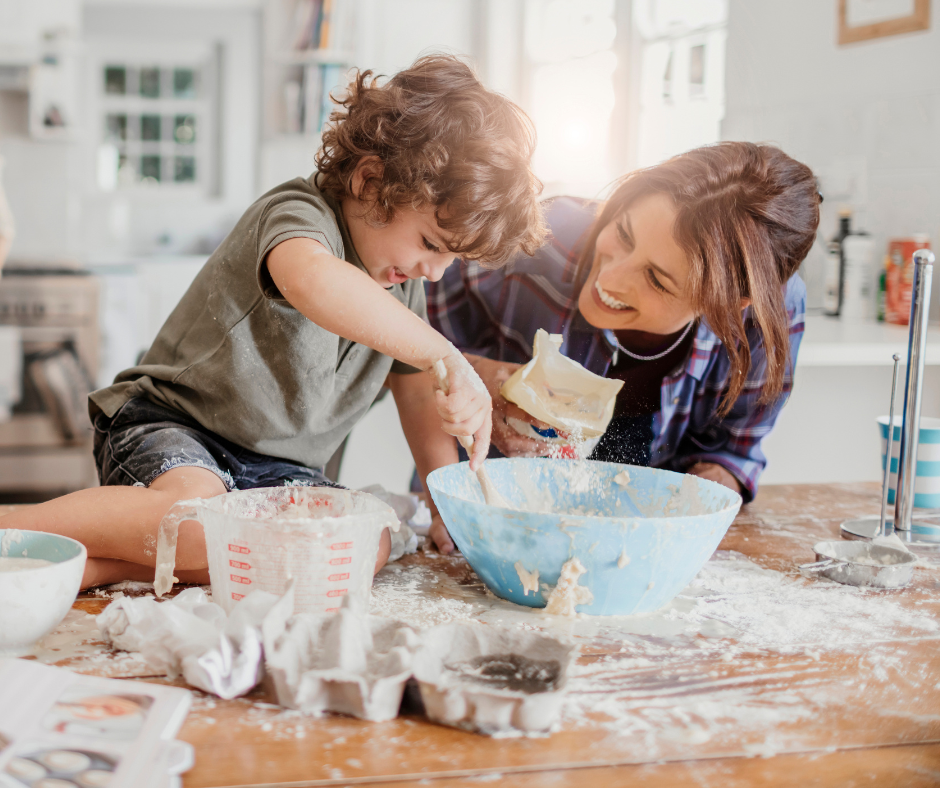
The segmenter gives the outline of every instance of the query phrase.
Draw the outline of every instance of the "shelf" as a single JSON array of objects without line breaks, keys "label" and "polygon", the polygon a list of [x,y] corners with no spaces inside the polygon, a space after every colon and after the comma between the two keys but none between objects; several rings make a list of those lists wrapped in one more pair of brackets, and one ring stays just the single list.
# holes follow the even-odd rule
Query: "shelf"
[{"label": "shelf", "polygon": [[312,50],[292,51],[269,56],[267,60],[272,63],[283,65],[332,64],[341,65],[351,64],[354,59],[354,54],[348,51],[311,49]]},{"label": "shelf", "polygon": [[[908,327],[869,321],[845,319],[815,315],[806,317],[806,330],[801,344],[797,363],[797,367],[884,366],[893,365],[892,354],[900,354],[902,364],[906,362],[909,331]],[[940,365],[940,327],[931,324],[928,329],[928,337],[925,361],[926,365]]]}]

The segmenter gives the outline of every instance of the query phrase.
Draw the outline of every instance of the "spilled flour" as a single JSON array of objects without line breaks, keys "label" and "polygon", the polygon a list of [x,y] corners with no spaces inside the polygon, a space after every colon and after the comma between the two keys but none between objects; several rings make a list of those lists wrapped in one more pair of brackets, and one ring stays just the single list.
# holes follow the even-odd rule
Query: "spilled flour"
[{"label": "spilled flour", "polygon": [[[919,597],[802,579],[796,572],[765,569],[740,554],[719,550],[683,592],[661,610],[645,615],[608,617],[540,615],[539,611],[505,602],[486,591],[462,558],[435,556],[387,566],[376,575],[370,612],[422,628],[453,621],[537,631],[572,639],[582,647],[582,657],[569,672],[563,722],[565,729],[589,728],[615,738],[624,757],[648,759],[689,758],[704,741],[714,749],[740,744],[743,729],[757,756],[808,748],[806,719],[849,718],[862,701],[884,717],[922,714],[925,726],[937,711],[909,708],[893,686],[918,682],[924,704],[932,702],[936,663],[917,659],[913,638],[940,638],[940,618],[935,590]],[[40,660],[55,663],[68,656],[71,669],[122,675],[147,675],[147,666],[113,653],[98,641],[94,618],[73,610],[41,650]],[[244,699],[237,701],[241,725],[251,725],[273,741],[301,739],[312,731],[299,713]],[[329,761],[332,745],[339,747],[349,721],[327,718],[317,728],[338,737],[323,744],[324,764],[335,769],[337,780],[351,772],[342,760]],[[196,695],[197,708],[207,713],[215,702]],[[216,723],[203,714],[191,717],[192,726]]]},{"label": "spilled flour", "polygon": [[[922,610],[901,604],[896,595],[825,582],[814,582],[760,567],[740,554],[719,551],[675,601],[653,614],[577,621],[596,626],[591,642],[620,643],[619,653],[580,661],[574,666],[565,716],[568,725],[602,727],[619,739],[631,739],[647,758],[688,757],[689,745],[737,740],[743,728],[755,734],[752,755],[767,755],[813,745],[801,723],[828,714],[846,716],[862,703],[885,717],[909,715],[908,700],[894,689],[895,681],[919,682],[926,691],[936,683],[934,662],[919,664],[899,641],[914,636],[940,637],[935,604]],[[849,672],[832,671],[825,663],[858,660]]]},{"label": "spilled flour", "polygon": [[931,616],[903,607],[892,596],[876,591],[820,581],[806,582],[759,566],[739,554],[718,552],[680,596],[695,598],[698,603],[686,616],[690,623],[700,624],[707,620],[718,620],[733,628],[738,644],[771,649],[803,644],[860,643],[896,637],[899,630],[940,633],[940,623]]},{"label": "spilled flour", "polygon": [[447,578],[426,567],[418,565],[405,567],[400,564],[393,564],[385,567],[375,578],[369,612],[373,615],[397,620],[419,629],[459,620],[473,619],[477,609],[467,600],[479,595],[475,594],[468,597],[465,591]]},{"label": "spilled flour", "polygon": [[539,592],[539,572],[537,569],[531,572],[527,571],[521,563],[517,561],[514,566],[523,588],[524,595],[528,595],[530,591],[536,594]]},{"label": "spilled flour", "polygon": [[579,585],[579,578],[587,571],[576,556],[564,564],[557,584],[550,594],[544,613],[554,615],[575,616],[577,606],[589,604],[595,599],[590,589]]}]

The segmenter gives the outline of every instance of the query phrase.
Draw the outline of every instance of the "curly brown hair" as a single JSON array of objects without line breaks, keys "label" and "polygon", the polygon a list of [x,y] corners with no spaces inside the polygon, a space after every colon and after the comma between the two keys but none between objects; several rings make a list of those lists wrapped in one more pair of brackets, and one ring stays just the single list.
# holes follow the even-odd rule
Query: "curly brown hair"
[{"label": "curly brown hair", "polygon": [[810,168],[771,145],[742,142],[724,142],[688,151],[655,166],[628,174],[622,179],[590,229],[579,261],[578,276],[583,277],[591,267],[598,234],[637,200],[652,194],[668,195],[678,212],[672,235],[690,260],[689,286],[692,307],[721,341],[730,359],[730,373],[718,415],[726,415],[744,388],[751,365],[751,354],[741,305],[743,298],[749,300],[751,317],[762,339],[766,360],[765,382],[759,400],[766,404],[778,398],[790,367],[788,315],[784,305],[785,286],[810,251],[817,232],[821,197],[816,179]]},{"label": "curly brown hair", "polygon": [[[426,55],[382,85],[370,70],[357,72],[343,99],[331,97],[338,106],[332,113],[316,158],[321,189],[338,200],[368,194],[371,204],[370,219],[380,225],[391,221],[398,207],[423,209],[433,205],[439,226],[453,235],[449,251],[491,266],[503,265],[521,251],[530,256],[545,242],[546,229],[537,198],[543,186],[529,168],[536,138],[533,123],[519,107],[504,97],[485,89],[469,66],[452,55]],[[353,193],[353,175],[359,162],[366,156],[377,156],[383,166],[367,177],[358,195]]]}]

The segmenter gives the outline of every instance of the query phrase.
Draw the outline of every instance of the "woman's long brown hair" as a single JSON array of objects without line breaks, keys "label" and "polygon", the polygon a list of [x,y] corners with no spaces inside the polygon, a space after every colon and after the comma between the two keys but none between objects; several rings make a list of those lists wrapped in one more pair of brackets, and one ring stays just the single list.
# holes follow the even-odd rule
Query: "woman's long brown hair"
[{"label": "woman's long brown hair", "polygon": [[579,262],[578,279],[583,280],[593,261],[596,240],[601,230],[640,198],[658,193],[670,197],[678,213],[672,235],[687,254],[690,262],[689,295],[694,313],[704,318],[728,352],[731,373],[718,415],[726,415],[742,391],[752,362],[741,303],[748,298],[753,319],[762,335],[767,367],[760,403],[775,401],[782,390],[789,360],[789,326],[783,297],[787,281],[795,273],[813,245],[818,225],[820,196],[813,172],[775,147],[742,142],[725,142],[688,151],[659,165],[628,174],[618,184],[589,231]]}]

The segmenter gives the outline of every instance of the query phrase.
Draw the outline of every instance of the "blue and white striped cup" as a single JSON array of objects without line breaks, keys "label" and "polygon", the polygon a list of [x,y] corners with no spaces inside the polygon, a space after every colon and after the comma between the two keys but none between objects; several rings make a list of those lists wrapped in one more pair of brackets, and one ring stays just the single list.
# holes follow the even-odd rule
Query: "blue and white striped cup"
[{"label": "blue and white striped cup", "polygon": [[[922,417],[920,422],[916,469],[914,508],[940,508],[940,418]],[[894,423],[891,465],[888,502],[894,504],[897,482],[897,469],[900,450],[901,430],[901,416],[895,416]],[[884,416],[877,419],[881,437],[881,445],[882,471],[885,468],[889,417]]]}]

